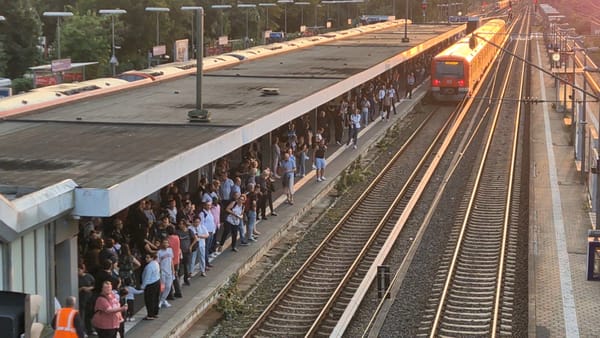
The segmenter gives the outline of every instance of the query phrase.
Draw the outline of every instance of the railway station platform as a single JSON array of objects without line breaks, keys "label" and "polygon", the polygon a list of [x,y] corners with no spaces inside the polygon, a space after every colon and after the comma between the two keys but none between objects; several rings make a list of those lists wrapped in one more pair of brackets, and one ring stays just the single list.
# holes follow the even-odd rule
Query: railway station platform
[{"label": "railway station platform", "polygon": [[[530,146],[531,161],[530,168],[529,292],[529,337],[600,337],[600,328],[598,321],[600,310],[600,281],[587,281],[587,260],[588,230],[594,228],[596,220],[592,214],[585,185],[580,172],[577,167],[571,142],[571,132],[563,120],[563,114],[552,108],[550,101],[556,101],[555,81],[549,76],[533,70],[532,94],[547,102],[532,106]],[[550,69],[549,60],[543,40],[540,38],[532,41],[533,63],[545,69]]]},{"label": "railway station platform", "polygon": [[[383,121],[379,118],[361,130],[358,140],[358,149],[348,146],[329,146],[326,154],[327,166],[325,170],[326,182],[316,182],[315,171],[311,170],[304,178],[296,178],[294,201],[294,205],[285,204],[285,196],[281,196],[273,202],[277,215],[257,223],[261,234],[257,241],[247,246],[238,247],[239,253],[228,250],[229,239],[225,245],[221,254],[212,261],[214,267],[208,272],[206,277],[194,276],[190,286],[184,286],[182,290],[184,297],[170,302],[172,307],[160,310],[159,318],[151,321],[142,320],[147,313],[144,307],[135,316],[135,322],[126,322],[126,337],[178,337],[183,335],[218,298],[220,289],[226,285],[233,275],[243,275],[251,270],[254,264],[278,242],[289,228],[299,221],[305,213],[318,203],[321,198],[327,195],[334,186],[337,178],[358,156],[365,156],[385,135],[389,127],[398,122],[413,110],[420,100],[426,95],[428,84],[426,80],[413,91],[413,99],[401,99],[396,105],[397,115],[390,114],[390,121]],[[200,332],[188,332],[187,336],[192,337],[201,336]]]}]

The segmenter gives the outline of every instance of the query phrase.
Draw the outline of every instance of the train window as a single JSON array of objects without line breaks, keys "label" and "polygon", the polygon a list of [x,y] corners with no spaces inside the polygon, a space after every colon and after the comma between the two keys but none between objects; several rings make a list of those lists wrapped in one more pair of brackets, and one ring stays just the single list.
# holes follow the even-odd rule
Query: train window
[{"label": "train window", "polygon": [[435,66],[436,72],[436,77],[449,77],[462,78],[464,75],[464,70],[463,63],[458,61],[438,61]]}]

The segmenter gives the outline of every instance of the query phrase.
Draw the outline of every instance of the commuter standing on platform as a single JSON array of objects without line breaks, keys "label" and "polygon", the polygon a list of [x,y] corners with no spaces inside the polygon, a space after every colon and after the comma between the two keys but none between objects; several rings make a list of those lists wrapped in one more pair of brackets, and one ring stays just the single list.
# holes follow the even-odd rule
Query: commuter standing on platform
[{"label": "commuter standing on platform", "polygon": [[379,111],[380,116],[383,120],[385,116],[384,114],[386,111],[385,103],[384,101],[386,97],[386,89],[385,87],[382,83],[379,87],[377,95]]},{"label": "commuter standing on platform", "polygon": [[219,198],[221,202],[222,212],[221,216],[223,217],[225,215],[223,211],[232,200],[234,181],[228,177],[228,174],[225,170],[221,175],[221,181],[219,187]]},{"label": "commuter standing on platform", "polygon": [[144,291],[144,299],[147,311],[147,316],[143,319],[148,320],[158,319],[160,292],[160,267],[156,259],[156,254],[152,253],[148,253],[145,257],[145,261],[146,265],[142,274],[142,282],[141,287]]},{"label": "commuter standing on platform", "polygon": [[174,292],[173,296],[176,298],[182,298],[182,292],[178,274],[179,269],[181,260],[181,245],[179,237],[176,233],[174,225],[169,225],[166,230],[167,230],[168,237],[167,237],[169,245],[173,252],[173,264],[174,268],[173,285]]},{"label": "commuter standing on platform", "polygon": [[387,87],[387,95],[390,99],[391,103],[391,107],[395,115],[397,114],[395,105],[396,101],[396,91],[393,85],[392,84],[388,84]]},{"label": "commuter standing on platform", "polygon": [[164,284],[164,290],[162,290],[160,297],[160,307],[171,307],[171,304],[167,302],[167,298],[171,290],[172,285],[175,274],[173,260],[174,256],[172,248],[169,247],[168,239],[164,238],[161,242],[161,247],[157,254],[160,266],[160,281],[163,286]]},{"label": "commuter standing on platform", "polygon": [[118,330],[123,320],[122,312],[127,310],[128,306],[126,305],[121,306],[117,297],[112,290],[112,285],[110,281],[105,281],[102,285],[102,290],[96,301],[94,309],[94,315],[92,319],[92,323],[98,334],[98,338],[116,338]]},{"label": "commuter standing on platform", "polygon": [[257,219],[267,220],[266,211],[266,207],[269,206],[272,216],[278,215],[274,212],[273,205],[272,193],[274,190],[273,180],[271,177],[271,171],[269,168],[265,168],[262,173],[260,177],[257,178],[257,183],[260,187],[261,192],[261,196],[259,200],[258,208],[258,212]]},{"label": "commuter standing on platform", "polygon": [[366,126],[368,123],[369,116],[369,112],[371,108],[371,104],[369,100],[368,100],[366,96],[363,96],[360,104],[361,108],[362,120]]},{"label": "commuter standing on platform", "polygon": [[326,180],[325,176],[324,175],[324,170],[326,166],[325,153],[327,149],[327,147],[324,141],[322,140],[317,146],[315,150],[315,156],[316,170],[317,182],[321,182]]},{"label": "commuter standing on platform", "polygon": [[75,308],[76,298],[72,296],[66,298],[65,306],[57,311],[52,321],[52,328],[55,329],[54,338],[84,338],[85,336],[83,325],[79,313]]},{"label": "commuter standing on platform", "polygon": [[273,166],[272,166],[274,173],[274,178],[281,178],[277,175],[278,167],[281,157],[281,149],[279,146],[279,140],[278,136],[273,136],[272,151],[272,162]]},{"label": "commuter standing on platform", "polygon": [[232,240],[231,245],[232,251],[237,252],[238,250],[236,247],[237,241],[238,227],[242,226],[242,223],[244,211],[244,201],[242,201],[241,196],[235,196],[235,200],[232,201],[226,208],[225,212],[227,215],[225,219],[225,225],[224,230],[221,237],[220,245],[222,246],[227,238],[230,231],[231,233]]},{"label": "commuter standing on platform", "polygon": [[92,331],[91,319],[93,312],[93,293],[95,282],[94,277],[90,274],[86,272],[85,264],[81,263],[78,268],[78,280],[79,294],[80,310],[81,316],[84,322],[85,332],[89,335]]},{"label": "commuter standing on platform", "polygon": [[407,78],[406,97],[410,99],[412,99],[412,91],[416,81],[414,72],[410,72]]},{"label": "commuter standing on platform", "polygon": [[[295,161],[290,158],[290,155],[287,151],[284,155],[283,159],[280,164],[281,169],[283,178],[282,179],[284,190],[284,195],[285,193],[287,198],[286,202],[293,206],[294,184],[294,174],[296,169],[295,165]],[[320,141],[324,141],[323,137]]]},{"label": "commuter standing on platform", "polygon": [[183,271],[184,283],[186,285],[190,285],[191,269],[190,271],[189,267],[191,260],[191,248],[197,241],[194,234],[188,228],[185,220],[181,219],[178,223],[178,227],[176,233],[180,240],[180,246],[182,255],[180,265],[180,271],[177,272],[181,274],[181,271]]},{"label": "commuter standing on platform", "polygon": [[[357,110],[351,117],[352,131],[352,139],[354,144],[352,148],[357,149],[357,139],[361,126],[361,116]],[[349,144],[351,142],[348,142],[348,146]]]}]

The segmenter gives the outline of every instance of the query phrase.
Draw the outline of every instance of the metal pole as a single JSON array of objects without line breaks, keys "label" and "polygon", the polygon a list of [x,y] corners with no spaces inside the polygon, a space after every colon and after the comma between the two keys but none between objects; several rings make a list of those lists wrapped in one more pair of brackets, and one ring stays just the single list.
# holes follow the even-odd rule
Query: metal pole
[{"label": "metal pole", "polygon": [[[115,17],[114,15],[111,15],[111,19],[112,43],[112,56],[111,61],[114,61],[115,57],[115,38],[114,29],[115,21],[114,23]],[[113,77],[116,76],[116,64],[115,62],[111,62],[112,66],[112,73]]]},{"label": "metal pole", "polygon": [[407,36],[407,24],[409,9],[409,2],[410,1],[406,0],[406,12],[404,24],[404,37],[402,38],[402,42],[408,42],[410,41],[408,37]]},{"label": "metal pole", "polygon": [[194,18],[192,18],[191,23],[191,37],[192,53],[196,53],[194,54],[197,58],[197,54],[195,44],[195,35],[194,30],[195,32],[194,25]]},{"label": "metal pole", "polygon": [[[600,155],[599,155],[596,162],[596,228],[598,228],[598,226],[600,219]],[[598,124],[597,129],[600,134],[600,110],[599,108],[598,119]],[[599,138],[599,144],[596,145],[597,154],[600,154],[600,136]],[[600,109],[600,102],[598,102],[599,106]]]},{"label": "metal pole", "polygon": [[61,19],[59,15],[57,18],[57,42],[58,46],[57,49],[58,59],[61,59],[61,33],[60,35],[61,31],[60,27]]},{"label": "metal pole", "polygon": [[[564,80],[563,99],[563,107],[565,113],[567,111],[566,100],[567,82],[565,78]],[[561,34],[561,52],[564,56],[566,52],[566,45],[565,41],[566,41],[563,36],[563,34]],[[568,60],[565,58],[564,62],[562,58],[561,59],[564,63],[564,77],[566,78]]]},{"label": "metal pole", "polygon": [[197,27],[196,32],[197,49],[196,58],[196,102],[195,109],[188,112],[188,120],[191,122],[210,122],[210,113],[206,110],[203,109],[202,96],[203,63],[203,58],[204,54],[203,50],[204,46],[203,35],[204,11],[203,7],[197,6],[182,6],[181,10],[194,10],[196,17],[196,23]]},{"label": "metal pole", "polygon": [[250,10],[246,9],[246,27],[245,42],[244,44],[246,48],[248,48],[249,32],[249,11]]},{"label": "metal pole", "polygon": [[582,72],[583,80],[583,99],[582,97],[583,104],[581,120],[582,122],[582,156],[581,167],[582,175],[585,179],[586,150],[586,129],[587,125],[586,108],[586,92],[587,88],[586,84],[587,80],[585,74],[585,70],[587,66],[587,53],[584,49],[584,71]]},{"label": "metal pole", "polygon": [[266,10],[266,24],[265,31],[268,30],[269,30],[269,8],[267,5]]},{"label": "metal pole", "polygon": [[202,92],[203,63],[203,22],[204,12],[202,8],[201,8],[196,11],[196,15],[197,33],[196,40],[198,41],[197,58],[196,91],[196,110],[203,111]]},{"label": "metal pole", "polygon": [[284,7],[284,29],[285,37],[287,40],[287,4],[285,4]]},{"label": "metal pole", "polygon": [[156,12],[156,46],[160,45],[159,44],[159,12]]}]

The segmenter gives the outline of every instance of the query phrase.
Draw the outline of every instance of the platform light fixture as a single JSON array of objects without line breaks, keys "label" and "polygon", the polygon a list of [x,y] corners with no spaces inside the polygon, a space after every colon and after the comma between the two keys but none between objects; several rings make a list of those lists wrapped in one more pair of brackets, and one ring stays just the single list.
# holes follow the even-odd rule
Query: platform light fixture
[{"label": "platform light fixture", "polygon": [[160,13],[169,12],[170,10],[169,8],[163,7],[147,7],[146,6],[145,11],[150,12],[155,12],[156,14],[156,46],[160,45],[159,44],[159,31],[160,33],[159,15]]},{"label": "platform light fixture", "polygon": [[[61,60],[61,18],[66,17],[72,17],[74,13],[67,11],[63,12],[43,12],[43,16],[48,17],[56,17],[57,19],[57,58]],[[0,21],[4,21],[1,18]]]},{"label": "platform light fixture", "polygon": [[[211,5],[211,8],[214,9],[220,10],[231,9],[232,7],[232,5],[224,4],[220,4],[222,5]],[[222,36],[224,34],[223,31],[223,20],[224,22],[223,15],[223,11],[221,11],[220,16],[220,25],[219,23],[220,30],[220,34],[218,35]]]},{"label": "platform light fixture", "polygon": [[287,4],[293,3],[295,1],[291,0],[278,0],[277,3],[279,4],[283,4],[284,6],[284,32],[286,39],[287,37]]},{"label": "platform light fixture", "polygon": [[266,11],[266,23],[265,30],[268,30],[269,28],[269,7],[274,7],[278,4],[274,3],[259,3],[258,6],[260,7],[264,7]]},{"label": "platform light fixture", "polygon": [[115,36],[114,32],[115,18],[116,15],[126,14],[128,12],[123,9],[101,9],[97,12],[102,15],[110,15],[111,17],[112,42],[112,55],[109,63],[111,64],[113,78],[116,74],[116,66],[118,65],[118,61],[115,54]]},{"label": "platform light fixture", "polygon": [[249,15],[250,9],[254,9],[256,8],[256,4],[252,4],[240,3],[236,5],[238,6],[236,7],[246,9],[246,32],[244,42],[245,49],[249,47]]},{"label": "platform light fixture", "polygon": [[[194,28],[195,22],[194,24],[195,19],[192,19],[192,49],[196,58],[198,57],[199,49],[198,51],[198,46],[195,45],[199,42],[194,40],[197,38],[195,33],[194,33],[198,27]],[[181,10],[184,11],[196,11],[201,9],[203,7],[197,6],[181,6]]]},{"label": "platform light fixture", "polygon": [[301,2],[296,2],[293,4],[300,6],[301,10],[301,26],[304,26],[303,11],[304,6],[307,6],[311,4],[310,2],[304,1],[299,1]]},{"label": "platform light fixture", "polygon": [[196,104],[195,109],[188,112],[188,119],[192,122],[210,122],[210,114],[207,110],[203,109],[202,94],[203,64],[203,52],[204,48],[203,37],[203,29],[204,9],[200,6],[182,6],[181,11],[194,11],[196,16],[196,37],[198,48],[197,46],[196,61]]},{"label": "platform light fixture", "polygon": [[407,35],[407,24],[409,12],[409,2],[410,1],[406,0],[406,9],[404,21],[404,37],[402,38],[402,42],[405,43],[411,42]]}]

